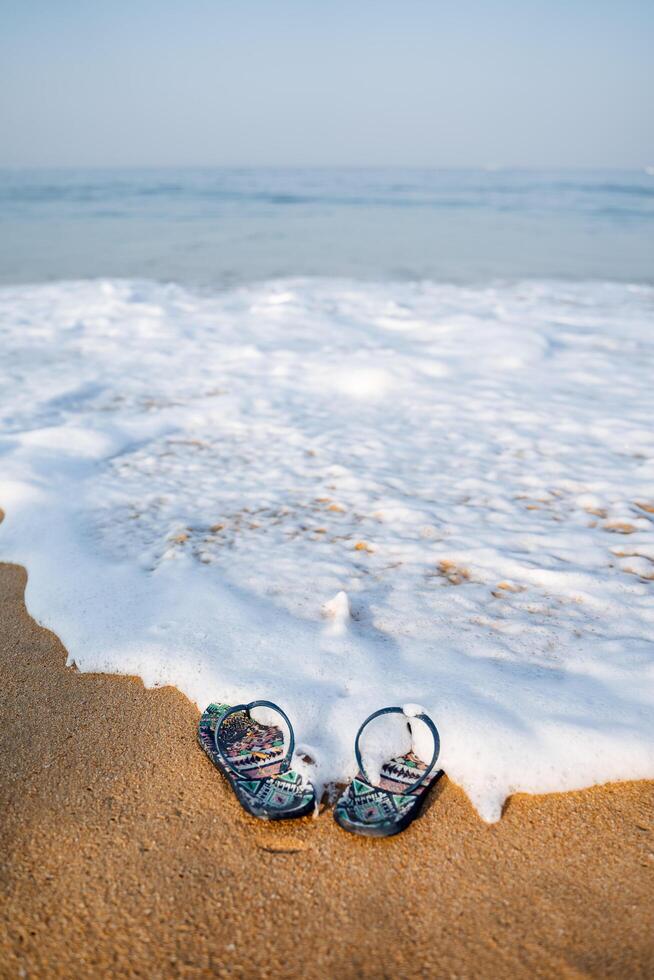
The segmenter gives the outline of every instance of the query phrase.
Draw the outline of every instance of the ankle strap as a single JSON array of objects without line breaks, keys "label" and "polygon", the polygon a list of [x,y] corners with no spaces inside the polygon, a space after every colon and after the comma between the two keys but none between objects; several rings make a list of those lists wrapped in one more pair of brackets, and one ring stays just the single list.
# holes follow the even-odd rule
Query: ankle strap
[{"label": "ankle strap", "polygon": [[284,720],[289,730],[289,746],[285,756],[281,763],[280,772],[289,770],[295,746],[295,740],[293,728],[287,715],[279,706],[272,702],[264,700],[257,700],[246,704],[239,704],[229,709],[221,718],[214,731],[214,742],[216,750],[223,764],[238,776],[242,778],[242,773],[231,763],[224,749],[220,734],[226,720],[231,716],[240,712],[246,712],[249,716],[251,709],[257,707],[265,707],[275,710]]},{"label": "ankle strap", "polygon": [[[440,750],[440,739],[437,729],[430,717],[424,713],[409,716],[405,716],[410,724],[411,717],[418,719],[426,724],[434,740],[434,751],[430,762],[427,768],[415,782],[405,791],[408,795],[424,782],[435,766]],[[374,785],[365,770],[360,751],[360,739],[363,732],[370,722],[380,716],[387,714],[405,714],[403,707],[395,706],[380,709],[374,712],[363,722],[358,731],[355,740],[355,755],[361,774],[370,785]]]}]

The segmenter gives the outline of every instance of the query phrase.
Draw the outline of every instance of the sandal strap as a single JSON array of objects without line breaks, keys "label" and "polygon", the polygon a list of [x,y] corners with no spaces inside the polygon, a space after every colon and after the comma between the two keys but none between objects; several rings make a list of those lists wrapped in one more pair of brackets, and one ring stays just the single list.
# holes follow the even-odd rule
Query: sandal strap
[{"label": "sandal strap", "polygon": [[[405,790],[405,794],[410,794],[416,789],[423,784],[434,768],[440,752],[440,738],[435,725],[429,716],[424,713],[411,716],[406,716],[408,721],[412,717],[420,720],[426,724],[432,736],[434,743],[434,751],[430,763],[418,779]],[[360,739],[364,730],[372,720],[386,714],[405,714],[403,708],[398,706],[381,708],[367,717],[358,730],[355,740],[355,754],[360,773],[369,785],[375,785],[366,772],[360,752]]]},{"label": "sandal strap", "polygon": [[224,745],[220,737],[220,733],[225,722],[230,716],[240,712],[250,713],[251,709],[258,707],[265,707],[275,710],[284,720],[289,730],[289,746],[286,754],[281,763],[279,773],[286,772],[290,767],[295,747],[295,739],[293,727],[286,713],[275,703],[265,700],[258,700],[245,704],[240,704],[231,708],[223,714],[214,731],[214,742],[216,750],[223,764],[239,778],[244,778],[243,774],[232,764],[225,751]]}]

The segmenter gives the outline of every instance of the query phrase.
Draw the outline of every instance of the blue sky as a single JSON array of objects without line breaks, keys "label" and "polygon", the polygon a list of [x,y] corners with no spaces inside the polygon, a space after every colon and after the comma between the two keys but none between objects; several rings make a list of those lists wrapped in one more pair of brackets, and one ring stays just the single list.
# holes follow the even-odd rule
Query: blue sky
[{"label": "blue sky", "polygon": [[111,0],[0,0],[0,166],[224,165],[610,166],[640,167],[654,163],[654,0],[449,0],[152,0]]}]

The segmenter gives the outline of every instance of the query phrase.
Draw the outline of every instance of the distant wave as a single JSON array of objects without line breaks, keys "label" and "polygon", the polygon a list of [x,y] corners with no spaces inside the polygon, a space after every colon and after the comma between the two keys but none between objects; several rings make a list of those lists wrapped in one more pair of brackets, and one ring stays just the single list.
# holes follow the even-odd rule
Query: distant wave
[{"label": "distant wave", "polygon": [[453,174],[449,172],[420,172],[420,179],[400,181],[383,177],[376,171],[321,172],[320,178],[311,172],[266,172],[243,173],[192,171],[183,172],[185,180],[156,179],[146,171],[138,174],[121,174],[115,179],[81,180],[62,173],[57,180],[40,181],[37,174],[17,175],[6,172],[0,174],[0,211],[25,206],[81,205],[106,203],[109,210],[117,204],[137,206],[139,201],[191,205],[203,202],[278,207],[457,209],[510,211],[576,211],[595,214],[640,216],[645,219],[654,217],[654,185],[642,181],[642,172],[621,180],[596,180],[522,173],[486,172]]}]

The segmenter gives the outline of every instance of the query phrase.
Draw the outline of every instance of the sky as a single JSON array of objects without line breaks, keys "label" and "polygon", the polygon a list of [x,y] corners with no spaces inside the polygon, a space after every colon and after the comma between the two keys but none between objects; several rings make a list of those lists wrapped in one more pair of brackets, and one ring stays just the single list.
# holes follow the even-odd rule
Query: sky
[{"label": "sky", "polygon": [[0,0],[0,167],[89,166],[268,165],[610,167],[654,166],[654,0],[346,0],[20,0]]}]

